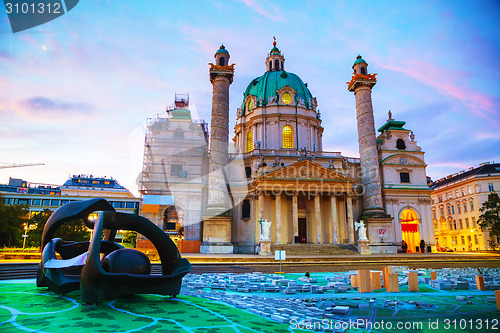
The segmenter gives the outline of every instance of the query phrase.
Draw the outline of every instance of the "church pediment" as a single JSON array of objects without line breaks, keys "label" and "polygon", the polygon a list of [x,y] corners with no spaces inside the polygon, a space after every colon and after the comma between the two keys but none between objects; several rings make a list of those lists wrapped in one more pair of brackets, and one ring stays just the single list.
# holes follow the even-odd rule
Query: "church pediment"
[{"label": "church pediment", "polygon": [[403,153],[398,153],[400,154],[394,154],[387,157],[382,161],[382,164],[387,165],[399,165],[406,166],[404,165],[413,166],[426,166],[425,162],[419,158],[412,155]]},{"label": "church pediment", "polygon": [[333,182],[352,183],[357,182],[352,178],[316,163],[308,160],[303,160],[262,175],[256,178],[255,181],[278,180],[290,180],[313,181]]}]

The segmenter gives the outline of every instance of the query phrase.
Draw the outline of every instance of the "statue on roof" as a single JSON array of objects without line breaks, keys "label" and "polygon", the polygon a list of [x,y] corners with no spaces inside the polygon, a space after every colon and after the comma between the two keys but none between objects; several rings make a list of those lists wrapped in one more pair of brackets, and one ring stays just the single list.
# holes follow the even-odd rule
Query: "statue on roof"
[{"label": "statue on roof", "polygon": [[394,120],[392,117],[392,113],[390,109],[388,112],[388,120],[386,121],[390,121]]}]

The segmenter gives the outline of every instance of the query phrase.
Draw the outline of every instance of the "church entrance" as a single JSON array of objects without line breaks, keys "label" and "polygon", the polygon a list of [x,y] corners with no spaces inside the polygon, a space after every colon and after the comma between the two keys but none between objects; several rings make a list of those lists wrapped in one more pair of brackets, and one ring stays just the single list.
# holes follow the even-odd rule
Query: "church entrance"
[{"label": "church entrance", "polygon": [[407,251],[405,252],[411,253],[420,252],[420,242],[419,223],[418,214],[413,210],[408,208],[403,210],[400,217],[401,225],[402,237],[402,241],[406,243],[407,247]]},{"label": "church entrance", "polygon": [[301,243],[307,243],[307,219],[305,218],[298,218],[298,242]]}]

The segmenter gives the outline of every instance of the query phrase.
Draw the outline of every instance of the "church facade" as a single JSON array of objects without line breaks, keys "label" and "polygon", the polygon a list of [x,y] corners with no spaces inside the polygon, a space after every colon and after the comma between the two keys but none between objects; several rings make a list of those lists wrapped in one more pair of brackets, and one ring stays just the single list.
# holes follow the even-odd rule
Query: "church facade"
[{"label": "church facade", "polygon": [[[210,78],[213,88],[209,159],[203,159],[208,176],[200,178],[204,200],[200,205],[201,223],[185,239],[200,243],[200,253],[262,253],[262,235],[270,244],[353,244],[363,253],[396,253],[405,243],[408,252],[435,249],[429,190],[425,168],[424,153],[415,140],[414,133],[403,127],[406,122],[394,120],[390,112],[387,122],[379,127],[376,134],[371,98],[372,88],[376,83],[376,74],[368,74],[368,64],[359,55],[354,62],[352,79],[347,84],[348,91],[355,93],[352,109],[356,112],[360,157],[348,157],[339,152],[323,151],[322,137],[324,130],[317,100],[299,76],[286,70],[284,57],[275,42],[266,59],[265,73],[248,83],[240,108],[236,109],[237,119],[233,132],[229,128],[229,98],[229,91],[234,75],[234,64],[229,64],[230,52],[222,45],[215,54],[215,63],[210,64]],[[183,205],[173,196],[172,200],[176,208]],[[263,252],[270,254],[268,246]],[[190,230],[186,224],[183,230]],[[159,216],[166,215],[158,211]]]},{"label": "church facade", "polygon": [[[359,55],[353,66],[354,73],[347,89],[355,94],[356,103],[352,109],[357,111],[360,158],[343,156],[341,152],[323,152],[322,138],[323,130],[321,116],[317,108],[318,102],[299,76],[286,70],[284,57],[275,42],[267,57],[265,74],[251,81],[245,90],[241,107],[237,111],[237,120],[233,140],[235,152],[227,152],[228,160],[240,158],[245,171],[245,184],[225,193],[230,197],[239,191],[240,201],[234,202],[224,225],[220,218],[216,225],[210,219],[204,220],[202,252],[259,253],[259,238],[262,232],[261,221],[270,221],[270,242],[274,244],[312,243],[317,244],[357,244],[359,232],[355,231],[355,222],[362,222],[367,233],[370,253],[394,253],[406,242],[408,252],[421,251],[421,245],[430,250],[435,246],[430,205],[430,191],[427,182],[423,150],[417,145],[413,132],[404,128],[405,122],[393,120],[389,111],[389,120],[379,128],[376,137],[371,98],[371,89],[376,82],[376,74],[368,74],[368,65]],[[226,82],[224,89],[229,89],[234,69],[229,63],[229,53],[222,45],[215,55],[216,63],[211,66],[211,80],[214,85],[214,107],[228,111],[229,102],[219,100],[229,95],[216,87],[214,81],[222,76]],[[220,129],[229,125],[219,117],[215,124],[212,116],[211,141],[215,137],[223,141]],[[209,187],[215,183],[210,181]]]}]

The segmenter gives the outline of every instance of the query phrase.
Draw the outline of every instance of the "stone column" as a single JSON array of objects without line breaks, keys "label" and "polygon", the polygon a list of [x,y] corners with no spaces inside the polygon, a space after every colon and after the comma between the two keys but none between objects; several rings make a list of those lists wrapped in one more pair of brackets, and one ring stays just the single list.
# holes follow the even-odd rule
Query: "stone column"
[{"label": "stone column", "polygon": [[338,243],[338,226],[337,205],[337,198],[335,195],[331,195],[330,199],[331,209],[331,214],[330,218],[331,220],[332,234],[332,238],[331,243]]},{"label": "stone column", "polygon": [[212,80],[213,88],[212,113],[211,120],[210,147],[209,180],[208,203],[207,210],[214,211],[215,215],[222,213],[231,208],[227,191],[227,187],[225,179],[224,170],[228,163],[228,143],[229,99],[229,90],[230,80],[224,76],[217,76]]},{"label": "stone column", "polygon": [[349,91],[354,92],[356,101],[357,125],[360,157],[361,175],[363,185],[366,193],[363,195],[364,207],[363,214],[385,216],[385,212],[383,208],[380,171],[375,128],[371,95],[371,89],[376,83],[375,75],[365,74],[360,73],[366,73],[367,63],[359,56],[353,67],[355,73],[348,87]]},{"label": "stone column", "polygon": [[321,244],[322,242],[322,235],[321,216],[320,201],[321,195],[322,194],[318,193],[314,196],[315,216],[315,228],[316,244]]},{"label": "stone column", "polygon": [[353,218],[352,203],[352,199],[351,197],[347,197],[347,228],[348,240],[349,244],[353,244],[354,242],[354,235]]},{"label": "stone column", "polygon": [[298,200],[297,193],[294,193],[293,196],[292,203],[293,209],[292,207],[293,223],[293,233],[294,239],[292,240],[293,244],[295,241],[295,237],[299,236],[298,235]]},{"label": "stone column", "polygon": [[277,244],[281,244],[283,243],[282,238],[282,232],[281,227],[282,229],[281,220],[281,194],[277,194],[276,197],[275,207],[276,213],[276,221],[275,225],[276,231],[276,242]]},{"label": "stone column", "polygon": [[200,253],[233,253],[234,248],[231,242],[232,229],[231,229],[232,217],[221,214],[231,209],[232,205],[227,190],[227,176],[224,169],[228,164],[228,144],[229,122],[229,87],[232,82],[234,72],[233,65],[228,64],[229,58],[229,54],[222,45],[215,55],[215,64],[210,64],[210,80],[213,86],[210,143],[210,152],[207,208],[203,215],[203,241],[200,247]]},{"label": "stone column", "polygon": [[263,219],[264,205],[264,193],[260,192],[258,198],[258,215],[257,220],[262,219]]}]

